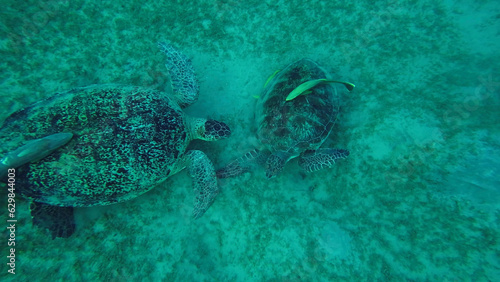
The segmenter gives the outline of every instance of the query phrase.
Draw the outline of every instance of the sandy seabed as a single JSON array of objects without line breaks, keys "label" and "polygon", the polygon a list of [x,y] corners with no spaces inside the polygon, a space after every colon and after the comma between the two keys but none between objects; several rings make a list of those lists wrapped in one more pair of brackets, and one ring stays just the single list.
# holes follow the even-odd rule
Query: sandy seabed
[{"label": "sandy seabed", "polygon": [[[16,233],[16,276],[7,273],[8,242],[1,243],[0,253],[4,258],[0,280],[109,281],[139,280],[152,281],[494,281],[500,278],[500,180],[500,114],[500,53],[500,6],[494,1],[272,1],[169,1],[158,5],[157,1],[46,1],[4,1],[0,19],[0,57],[0,121],[11,113],[59,91],[98,83],[120,83],[170,90],[163,57],[155,43],[166,39],[191,57],[201,85],[200,99],[186,111],[192,115],[215,118],[227,122],[233,130],[232,138],[211,143],[193,142],[191,147],[204,150],[218,167],[259,145],[253,130],[254,96],[258,96],[267,78],[276,70],[304,56],[320,62],[336,78],[356,83],[355,91],[343,98],[341,115],[324,147],[349,148],[350,156],[331,169],[304,175],[293,159],[278,178],[266,180],[263,170],[220,181],[221,195],[200,220],[191,220],[192,198],[191,181],[186,171],[176,175],[146,194],[130,201],[106,207],[76,209],[77,230],[70,238],[52,240],[46,231],[32,227],[27,201],[20,200],[16,212],[18,223]],[[10,234],[3,228],[4,239]],[[1,223],[7,219],[2,212]]]}]

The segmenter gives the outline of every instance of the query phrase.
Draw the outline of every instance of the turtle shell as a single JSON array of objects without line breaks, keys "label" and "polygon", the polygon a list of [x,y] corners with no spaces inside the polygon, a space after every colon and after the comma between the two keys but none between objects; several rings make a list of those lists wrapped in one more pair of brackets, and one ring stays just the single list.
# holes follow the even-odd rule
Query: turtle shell
[{"label": "turtle shell", "polygon": [[[174,100],[165,93],[143,88],[117,85],[94,85],[57,94],[46,100],[41,101],[11,115],[0,130],[2,144],[11,144],[15,147],[29,140],[63,132],[73,133],[73,138],[67,144],[41,160],[26,164],[16,169],[16,191],[22,195],[50,205],[75,207],[82,206],[107,205],[133,198],[149,190],[169,176],[176,162],[183,154],[190,140],[185,127],[183,112]],[[8,151],[14,148],[2,148]]]},{"label": "turtle shell", "polygon": [[331,131],[339,112],[339,100],[336,92],[345,91],[341,88],[335,89],[336,85],[322,84],[310,89],[311,93],[306,95],[301,95],[290,101],[286,101],[288,94],[305,81],[327,78],[327,73],[314,61],[307,59],[302,59],[289,65],[274,76],[265,87],[257,105],[256,114],[256,121],[258,138],[265,147],[272,152],[282,151],[290,154],[291,157],[295,157],[306,150],[314,150],[320,147]]}]

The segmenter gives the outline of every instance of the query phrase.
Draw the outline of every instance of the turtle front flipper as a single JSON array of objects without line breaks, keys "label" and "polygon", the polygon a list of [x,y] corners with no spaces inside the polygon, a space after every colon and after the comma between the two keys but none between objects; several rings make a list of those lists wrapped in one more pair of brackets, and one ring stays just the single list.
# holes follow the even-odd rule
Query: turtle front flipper
[{"label": "turtle front flipper", "polygon": [[170,77],[172,89],[175,96],[178,100],[178,104],[183,108],[188,106],[195,102],[198,98],[199,92],[199,84],[196,78],[194,69],[190,59],[185,55],[171,45],[159,41],[158,46],[162,52],[164,52],[167,57],[166,64]]},{"label": "turtle front flipper", "polygon": [[332,167],[337,159],[341,159],[345,158],[349,155],[349,151],[344,149],[323,148],[313,151],[308,151],[303,154],[299,161],[299,164],[304,171],[308,172],[312,172],[320,170],[326,167]]},{"label": "turtle front flipper", "polygon": [[41,159],[47,156],[55,150],[66,144],[74,135],[70,133],[58,133],[38,139],[31,140],[24,145],[9,153],[4,157],[0,161],[0,178],[3,178],[7,174],[7,169],[12,168],[16,168],[26,163],[36,161]]},{"label": "turtle front flipper", "polygon": [[217,170],[216,174],[218,178],[228,178],[237,176],[250,171],[257,165],[264,165],[269,155],[269,152],[256,150],[254,149],[243,156],[233,161],[224,167]]},{"label": "turtle front flipper", "polygon": [[33,225],[34,225],[40,228],[44,228],[48,229],[51,233],[53,239],[57,238],[55,237],[67,238],[73,234],[75,230],[75,225],[73,213],[73,207],[63,207],[55,206],[33,201],[30,206],[31,214],[33,218]]},{"label": "turtle front flipper", "polygon": [[189,173],[193,180],[193,189],[195,194],[193,216],[196,219],[201,217],[213,203],[219,191],[214,166],[206,154],[201,151],[195,150],[191,150],[186,153],[181,161],[182,167],[188,167]]},{"label": "turtle front flipper", "polygon": [[277,176],[283,169],[287,161],[292,157],[289,153],[282,151],[277,151],[272,154],[267,158],[266,163],[266,177],[269,178],[273,178]]}]

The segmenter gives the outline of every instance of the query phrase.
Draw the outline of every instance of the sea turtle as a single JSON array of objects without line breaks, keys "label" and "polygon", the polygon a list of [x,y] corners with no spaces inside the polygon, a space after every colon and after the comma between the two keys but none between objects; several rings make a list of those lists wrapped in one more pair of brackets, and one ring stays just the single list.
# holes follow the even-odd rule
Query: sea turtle
[{"label": "sea turtle", "polygon": [[300,156],[299,164],[307,172],[317,171],[325,167],[330,167],[334,164],[336,159],[348,157],[349,151],[342,149],[319,148],[331,132],[339,112],[339,94],[346,89],[350,91],[355,87],[352,83],[337,81],[327,79],[327,72],[315,62],[309,59],[302,59],[289,65],[282,70],[273,74],[266,82],[262,94],[257,102],[255,118],[258,139],[263,147],[259,149],[253,150],[217,171],[217,177],[222,178],[233,177],[249,170],[256,164],[264,165],[266,170],[266,176],[271,179],[280,173],[284,166],[290,159]]},{"label": "sea turtle", "polygon": [[57,94],[14,113],[7,118],[0,130],[0,143],[4,147],[0,154],[0,177],[12,183],[10,172],[15,172],[15,192],[32,200],[31,209],[34,224],[49,229],[54,237],[68,237],[74,232],[73,207],[87,207],[113,204],[134,198],[148,191],[167,178],[187,167],[193,180],[195,196],[193,218],[200,218],[213,202],[218,192],[217,180],[213,164],[203,152],[195,150],[186,150],[190,140],[197,139],[212,141],[228,137],[231,129],[225,124],[219,121],[190,117],[181,110],[197,100],[199,87],[190,59],[167,43],[159,43],[160,50],[167,55],[166,63],[174,95],[148,88],[109,84],[78,88]]}]

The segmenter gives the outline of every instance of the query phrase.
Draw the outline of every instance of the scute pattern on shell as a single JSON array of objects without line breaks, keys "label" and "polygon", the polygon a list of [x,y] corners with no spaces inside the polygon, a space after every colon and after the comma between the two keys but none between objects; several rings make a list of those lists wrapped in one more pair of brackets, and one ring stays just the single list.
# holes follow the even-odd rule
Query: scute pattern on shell
[{"label": "scute pattern on shell", "polygon": [[75,135],[68,144],[42,160],[24,165],[17,169],[16,186],[20,194],[48,204],[60,206],[84,206],[105,205],[133,198],[153,188],[158,183],[167,178],[180,155],[184,153],[189,140],[184,123],[184,116],[179,106],[167,95],[159,91],[135,87],[116,85],[97,85],[72,90],[56,95],[13,114],[5,122],[0,132],[4,141],[15,138],[4,134],[10,132],[22,132],[25,141],[60,132],[70,132]]},{"label": "scute pattern on shell", "polygon": [[286,98],[291,91],[304,82],[310,80],[326,78],[326,72],[312,60],[303,59],[288,66],[277,74],[267,85],[262,94],[257,106],[256,117],[258,136],[263,145],[272,152],[279,151],[288,152],[295,156],[308,149],[313,150],[317,149],[328,136],[335,122],[339,109],[339,100],[332,85],[325,84],[313,88],[311,93],[307,95],[302,95],[292,100],[287,102]]}]

